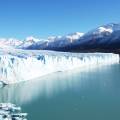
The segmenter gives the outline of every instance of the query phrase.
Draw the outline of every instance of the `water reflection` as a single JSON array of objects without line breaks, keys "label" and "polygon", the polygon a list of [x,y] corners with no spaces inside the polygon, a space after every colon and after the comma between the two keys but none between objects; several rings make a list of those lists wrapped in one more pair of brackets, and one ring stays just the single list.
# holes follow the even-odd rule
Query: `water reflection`
[{"label": "water reflection", "polygon": [[78,84],[74,81],[73,83],[72,79],[74,75],[73,76],[71,72],[66,72],[66,73],[64,76],[63,73],[56,73],[52,75],[49,75],[45,77],[41,77],[40,80],[35,80],[22,83],[13,85],[6,86],[2,88],[0,88],[0,102],[9,102],[17,104],[23,104],[27,102],[30,102],[32,100],[37,99],[38,95],[40,98],[40,96],[44,96],[48,98],[54,95],[55,94],[57,94],[60,90],[61,92],[63,91],[69,87],[72,87],[74,83],[75,84]]},{"label": "water reflection", "polygon": [[[114,78],[114,75],[112,79],[111,76],[106,75],[111,73],[106,73],[108,72],[108,66],[103,66],[105,67],[91,68],[90,70],[90,68],[85,71],[76,70],[72,71],[64,72],[59,72],[54,74],[39,78],[39,80],[35,80],[18,84],[12,85],[7,86],[3,88],[0,88],[0,102],[9,102],[20,105],[25,104],[37,99],[39,97],[44,97],[49,98],[61,92],[63,92],[67,90],[68,89],[72,89],[70,90],[81,92],[79,91],[85,90],[91,88],[90,90],[94,91],[99,89],[99,90],[104,92],[108,90],[109,92],[109,87],[113,87],[114,84],[112,83]],[[109,72],[113,73],[115,71],[113,70],[109,71]],[[102,80],[102,79],[104,75],[104,80]],[[94,86],[95,84],[96,86],[96,87]],[[109,67],[111,67],[110,65]],[[107,67],[107,71],[106,69]],[[116,89],[116,86],[115,87]],[[93,88],[95,89],[92,89]]]}]

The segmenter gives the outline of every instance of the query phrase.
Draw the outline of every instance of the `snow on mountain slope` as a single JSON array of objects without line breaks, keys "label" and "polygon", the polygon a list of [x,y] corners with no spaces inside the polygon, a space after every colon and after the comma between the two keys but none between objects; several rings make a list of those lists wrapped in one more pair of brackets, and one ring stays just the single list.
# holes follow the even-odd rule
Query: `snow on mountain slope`
[{"label": "snow on mountain slope", "polygon": [[40,41],[40,40],[32,36],[28,37],[23,41],[22,42],[19,46],[18,44],[18,48],[28,48],[26,47],[30,46],[35,43]]},{"label": "snow on mountain slope", "polygon": [[21,43],[22,45],[22,41],[12,38],[7,39],[3,38],[0,38],[0,48],[11,47],[15,47],[20,45]]},{"label": "snow on mountain slope", "polygon": [[90,31],[86,33],[81,37],[78,39],[74,41],[70,44],[58,46],[60,45],[54,44],[54,46],[47,46],[46,48],[42,48],[48,50],[62,51],[69,52],[67,51],[82,52],[109,52],[116,53],[120,54],[120,24],[116,24],[112,23],[110,24],[104,25]]},{"label": "snow on mountain slope", "polygon": [[94,49],[95,51],[99,50],[99,52],[115,52],[115,54],[118,49],[120,54],[120,24],[111,23],[109,24],[103,25],[98,27],[95,29],[91,30],[85,34],[77,32],[72,34],[69,34],[65,36],[54,36],[50,37],[46,40],[42,40],[38,42],[36,42],[26,47],[22,47],[22,46],[20,47],[24,49],[35,50],[39,50],[39,49],[43,50],[47,50],[64,51],[79,51],[81,52],[88,51],[88,52]]},{"label": "snow on mountain slope", "polygon": [[120,53],[120,24],[110,23],[112,24],[108,24],[101,26],[97,27],[97,28],[90,31],[84,34],[78,32],[70,34],[63,36],[53,36],[49,37],[46,39],[38,39],[33,37],[29,37],[22,41],[14,39],[1,39],[0,42],[0,48],[4,48],[11,47],[21,49],[38,50],[48,50],[63,51],[70,52],[68,51],[86,52],[84,51],[88,52],[92,51],[93,52],[99,51],[100,52],[107,52]]},{"label": "snow on mountain slope", "polygon": [[109,28],[99,27],[98,29],[100,33],[105,32],[107,32],[112,33],[113,31],[113,30]]},{"label": "snow on mountain slope", "polygon": [[78,53],[67,53],[48,51],[39,51],[15,50],[12,49],[6,50],[1,49],[0,52],[0,80],[5,83],[10,84],[33,79],[37,78],[41,76],[49,74],[54,72],[70,70],[76,68],[80,68],[80,69],[91,66],[103,65],[107,64],[118,63],[119,61],[119,57],[117,54],[113,54],[109,53],[108,54],[102,53],[90,53],[86,54],[82,53],[76,54]]},{"label": "snow on mountain slope", "polygon": [[[41,40],[40,38],[37,42],[32,42],[28,43],[26,39],[23,43],[23,44],[20,45],[19,48],[26,49],[45,49],[49,47],[50,48],[52,48],[53,46],[53,48],[57,46],[58,47],[64,47],[79,39],[85,34],[83,33],[76,32],[76,33],[69,34],[65,36],[53,36],[49,37],[45,40]],[[33,38],[32,40],[34,40]]]},{"label": "snow on mountain slope", "polygon": [[85,34],[87,35],[94,35],[103,34],[107,33],[110,34],[116,31],[120,30],[120,24],[119,24],[112,23],[108,24],[98,27],[97,28],[90,31]]},{"label": "snow on mountain slope", "polygon": [[54,38],[50,41],[48,41],[48,43],[47,47],[57,47],[55,46],[60,47],[65,47],[65,46],[70,44],[76,40],[80,39],[84,34],[85,33],[81,33],[77,32],[75,33],[69,34],[65,36],[60,36],[62,37],[59,36]]},{"label": "snow on mountain slope", "polygon": [[[83,49],[86,50],[90,51],[88,50],[92,49],[97,49],[104,50],[102,49],[106,50],[105,49],[111,52],[113,52],[117,49],[118,51],[120,48],[120,24],[116,24],[112,23],[110,24],[104,25],[97,28],[91,31],[90,31],[87,33],[81,38],[76,42],[76,45],[80,46],[78,47]],[[106,52],[105,50],[104,52]]]}]

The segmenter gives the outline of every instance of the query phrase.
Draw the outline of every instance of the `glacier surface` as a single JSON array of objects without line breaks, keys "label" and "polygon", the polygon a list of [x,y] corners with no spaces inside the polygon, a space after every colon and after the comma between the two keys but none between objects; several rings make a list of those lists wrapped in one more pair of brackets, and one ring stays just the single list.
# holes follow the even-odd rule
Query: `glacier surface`
[{"label": "glacier surface", "polygon": [[31,51],[33,50],[21,50],[15,49],[5,50],[1,49],[0,52],[0,81],[1,81],[7,84],[18,83],[16,82],[31,80],[54,72],[70,70],[77,68],[81,69],[85,67],[101,65],[117,63],[119,62],[119,55],[110,53],[68,53],[49,51],[38,50]]}]

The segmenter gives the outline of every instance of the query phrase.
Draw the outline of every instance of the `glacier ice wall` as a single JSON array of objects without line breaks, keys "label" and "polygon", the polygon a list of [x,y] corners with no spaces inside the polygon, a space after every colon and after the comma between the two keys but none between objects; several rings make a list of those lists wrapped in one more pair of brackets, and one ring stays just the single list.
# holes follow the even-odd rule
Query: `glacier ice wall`
[{"label": "glacier ice wall", "polygon": [[8,52],[10,53],[4,54],[0,53],[0,81],[2,81],[5,83],[9,84],[18,82],[23,81],[25,81],[37,78],[41,76],[49,74],[54,72],[61,71],[71,70],[72,69],[77,68],[81,69],[85,67],[101,65],[116,63],[120,62],[119,61],[119,55],[110,53],[90,53],[92,54],[86,53],[85,54],[81,53],[77,54],[73,53],[66,53],[48,52],[36,52],[38,51],[32,52],[31,51],[25,52],[20,52],[16,51],[19,53],[14,53]]}]

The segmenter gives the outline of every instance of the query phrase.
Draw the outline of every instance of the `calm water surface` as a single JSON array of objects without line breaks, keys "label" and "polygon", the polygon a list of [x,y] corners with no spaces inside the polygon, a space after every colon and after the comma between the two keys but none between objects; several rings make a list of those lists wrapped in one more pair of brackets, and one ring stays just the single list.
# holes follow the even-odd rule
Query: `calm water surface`
[{"label": "calm water surface", "polygon": [[120,120],[120,67],[119,63],[114,65],[104,66],[96,68],[88,69],[82,71],[78,70],[76,70],[65,72],[60,72],[43,77],[39,78],[39,80],[35,80],[28,82],[7,86],[3,88],[0,88],[0,102],[11,102],[22,107],[23,112],[27,112],[28,114],[28,120]]}]

